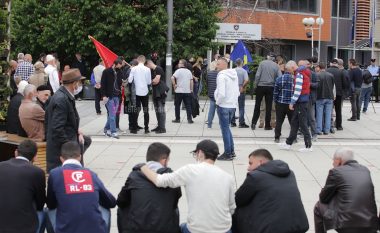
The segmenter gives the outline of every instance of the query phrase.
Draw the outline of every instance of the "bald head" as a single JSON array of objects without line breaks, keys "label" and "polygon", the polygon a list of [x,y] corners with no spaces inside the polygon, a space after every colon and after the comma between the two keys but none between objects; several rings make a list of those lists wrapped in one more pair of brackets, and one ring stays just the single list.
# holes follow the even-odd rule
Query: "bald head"
[{"label": "bald head", "polygon": [[32,62],[32,58],[31,54],[26,54],[24,57],[24,61],[30,62],[31,63]]},{"label": "bald head", "polygon": [[217,64],[216,67],[218,71],[226,70],[228,67],[228,61],[224,58],[220,58],[217,60]]},{"label": "bald head", "polygon": [[335,152],[333,158],[333,166],[336,167],[343,165],[347,162],[354,159],[354,153],[352,149],[348,148],[338,148]]}]

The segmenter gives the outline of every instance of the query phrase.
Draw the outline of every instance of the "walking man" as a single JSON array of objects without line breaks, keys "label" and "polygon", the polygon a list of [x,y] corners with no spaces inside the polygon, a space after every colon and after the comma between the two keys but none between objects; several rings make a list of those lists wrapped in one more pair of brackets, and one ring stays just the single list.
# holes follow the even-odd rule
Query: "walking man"
[{"label": "walking man", "polygon": [[362,71],[360,69],[357,65],[355,59],[350,59],[349,62],[350,69],[349,73],[350,77],[351,97],[350,99],[351,103],[351,107],[352,117],[347,120],[349,121],[353,121],[360,120],[360,106],[361,106],[360,102],[360,98],[361,88],[363,81]]},{"label": "walking man", "polygon": [[255,80],[256,92],[256,98],[253,118],[252,119],[251,129],[255,130],[257,122],[259,118],[260,114],[260,109],[261,101],[265,95],[266,112],[265,117],[265,130],[272,130],[270,123],[273,98],[273,91],[276,78],[282,75],[280,68],[277,63],[274,62],[275,56],[273,55],[268,55],[266,60],[262,61],[259,66],[257,71]]},{"label": "walking man", "polygon": [[312,152],[312,146],[310,133],[308,129],[307,121],[308,107],[308,103],[310,99],[310,83],[311,75],[310,71],[306,67],[307,61],[302,60],[298,62],[299,67],[296,71],[296,75],[294,91],[289,108],[290,110],[294,110],[294,115],[291,122],[291,130],[288,138],[285,143],[279,144],[280,148],[285,150],[289,150],[296,139],[299,128],[304,136],[305,148],[302,148],[298,151],[303,152]]},{"label": "walking man", "polygon": [[379,85],[379,75],[380,71],[379,66],[376,65],[376,60],[377,59],[373,58],[371,60],[371,64],[372,65],[368,66],[368,71],[372,74],[373,80],[373,84],[375,100],[376,103],[379,102],[378,83]]},{"label": "walking man", "polygon": [[[243,62],[240,58],[235,61],[237,67],[235,69],[238,76],[239,88],[239,90],[240,94],[238,98],[239,112],[239,128],[249,128],[249,127],[245,122],[245,89],[247,85],[249,82],[248,72],[243,68]],[[231,126],[235,127],[236,126],[236,122],[235,117],[233,117],[231,122]]]},{"label": "walking man", "polygon": [[221,160],[232,160],[235,155],[234,147],[234,143],[232,135],[230,128],[230,123],[235,114],[236,106],[237,108],[238,98],[240,94],[239,89],[238,78],[237,73],[235,69],[228,69],[228,61],[224,58],[219,58],[217,64],[217,68],[219,72],[217,79],[217,87],[214,94],[216,102],[219,121],[220,126],[223,138],[224,148],[224,153],[216,159]]},{"label": "walking man", "polygon": [[[363,82],[361,87],[360,104],[360,110],[362,109],[363,114],[366,114],[368,107],[368,105],[371,99],[372,90],[373,82],[374,78],[368,69],[367,69],[363,71]],[[364,100],[364,104],[363,109],[361,107],[363,103]]]}]

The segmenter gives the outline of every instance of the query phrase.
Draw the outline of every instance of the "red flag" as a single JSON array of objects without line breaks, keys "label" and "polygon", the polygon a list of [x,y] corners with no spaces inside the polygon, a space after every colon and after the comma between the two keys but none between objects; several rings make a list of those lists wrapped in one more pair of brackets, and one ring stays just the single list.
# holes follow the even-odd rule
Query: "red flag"
[{"label": "red flag", "polygon": [[101,43],[91,36],[89,36],[89,40],[90,38],[94,44],[97,51],[99,55],[102,59],[104,62],[106,68],[107,68],[111,67],[116,59],[117,59],[118,55],[117,55]]}]

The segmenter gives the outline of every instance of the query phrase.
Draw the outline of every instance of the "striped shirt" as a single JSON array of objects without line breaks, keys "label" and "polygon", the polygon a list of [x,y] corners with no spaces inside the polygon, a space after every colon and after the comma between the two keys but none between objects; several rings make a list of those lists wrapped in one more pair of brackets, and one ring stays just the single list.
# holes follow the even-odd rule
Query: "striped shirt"
[{"label": "striped shirt", "polygon": [[34,73],[35,69],[33,65],[29,62],[25,61],[19,63],[16,69],[14,77],[15,76],[20,76],[22,80],[28,81],[28,80],[33,73]]},{"label": "striped shirt", "polygon": [[290,104],[292,96],[293,96],[293,85],[294,81],[293,79],[293,75],[286,71],[283,75],[277,78],[275,83],[273,96],[275,102],[286,104]]},{"label": "striped shirt", "polygon": [[296,84],[295,84],[293,96],[291,98],[291,103],[289,104],[295,105],[298,100],[301,94],[303,83],[303,75],[297,72],[296,79]]},{"label": "striped shirt", "polygon": [[209,98],[214,98],[214,93],[216,89],[217,85],[217,81],[216,81],[218,73],[218,71],[214,70],[210,71],[208,71],[207,76],[207,80],[208,94]]}]

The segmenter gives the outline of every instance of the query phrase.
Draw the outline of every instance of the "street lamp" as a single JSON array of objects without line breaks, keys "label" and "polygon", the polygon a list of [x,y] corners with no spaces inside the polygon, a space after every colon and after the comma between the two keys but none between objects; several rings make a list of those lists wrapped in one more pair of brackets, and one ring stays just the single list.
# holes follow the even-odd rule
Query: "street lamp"
[{"label": "street lamp", "polygon": [[[307,30],[306,34],[307,38],[311,38],[312,58],[314,55],[314,30],[320,30],[320,26],[324,23],[324,19],[320,17],[319,17],[316,19],[312,18],[314,17],[311,17],[307,18],[303,18],[302,23],[304,24],[305,28],[305,30]],[[318,57],[320,53],[320,48],[318,48]],[[313,27],[315,23],[319,27]],[[320,39],[319,40],[320,42]]]}]

